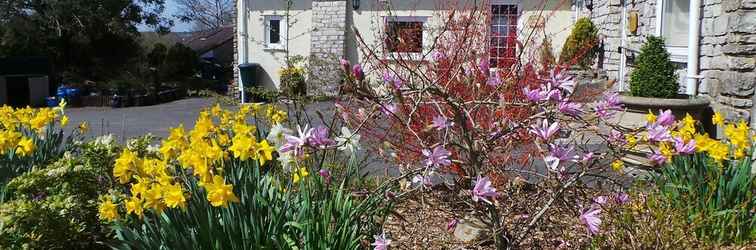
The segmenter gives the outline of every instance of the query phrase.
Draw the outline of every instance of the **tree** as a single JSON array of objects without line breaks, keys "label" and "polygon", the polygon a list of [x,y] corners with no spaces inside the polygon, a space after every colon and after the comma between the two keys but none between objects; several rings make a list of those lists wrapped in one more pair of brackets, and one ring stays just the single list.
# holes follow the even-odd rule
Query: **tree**
[{"label": "tree", "polygon": [[141,47],[136,39],[140,36],[136,26],[143,24],[162,32],[166,32],[173,23],[160,16],[164,9],[165,0],[60,0],[56,1],[34,0],[5,0],[0,6],[0,57],[27,56],[45,56],[50,58],[54,68],[54,74],[68,73],[93,80],[106,79],[120,73],[121,69],[141,55]]},{"label": "tree", "polygon": [[576,65],[583,69],[588,69],[592,64],[598,53],[598,29],[589,18],[583,18],[579,19],[575,24],[573,29],[564,44],[559,58],[559,63],[563,65],[567,64],[572,65]]},{"label": "tree", "polygon": [[178,81],[184,80],[194,75],[197,71],[200,65],[199,56],[190,48],[180,43],[175,43],[167,52],[161,71],[161,80]]},{"label": "tree", "polygon": [[650,36],[642,48],[637,60],[636,68],[632,72],[630,78],[630,88],[632,96],[666,98],[673,98],[677,96],[679,87],[675,70],[675,66],[670,60],[670,56],[665,47],[664,39],[660,37]]},{"label": "tree", "polygon": [[232,23],[234,7],[234,1],[230,0],[176,0],[181,12],[177,17],[184,22],[193,23],[196,30],[211,30],[219,28],[224,25]]}]

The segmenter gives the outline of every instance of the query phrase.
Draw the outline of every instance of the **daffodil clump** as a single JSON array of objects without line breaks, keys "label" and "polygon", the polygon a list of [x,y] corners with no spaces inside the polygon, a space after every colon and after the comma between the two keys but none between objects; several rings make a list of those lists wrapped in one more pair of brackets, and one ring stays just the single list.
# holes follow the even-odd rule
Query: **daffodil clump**
[{"label": "daffodil clump", "polygon": [[712,119],[713,124],[723,128],[725,137],[721,140],[711,138],[708,134],[697,131],[697,121],[688,113],[682,120],[676,121],[670,110],[663,112],[658,116],[650,112],[646,116],[647,124],[643,139],[651,145],[653,153],[648,157],[659,166],[671,161],[673,156],[680,155],[688,155],[696,153],[703,153],[716,162],[721,166],[724,161],[731,160],[741,160],[750,154],[754,134],[744,120],[737,123],[726,123],[720,113],[715,113]]},{"label": "daffodil clump", "polygon": [[50,108],[43,108],[35,109],[30,107],[20,108],[15,108],[8,106],[4,106],[0,107],[0,156],[11,154],[23,157],[28,157],[35,151],[36,147],[35,138],[43,137],[48,129],[57,124],[63,127],[67,125],[69,118],[65,115],[64,110],[66,103],[62,102],[58,107]]},{"label": "daffodil clump", "polygon": [[204,189],[207,201],[214,207],[226,207],[231,203],[239,202],[233,186],[223,178],[224,169],[232,166],[231,161],[256,161],[261,167],[273,160],[273,154],[276,150],[267,140],[257,138],[258,131],[256,126],[247,121],[252,120],[258,122],[265,120],[270,121],[271,125],[276,125],[285,121],[287,116],[285,112],[272,105],[265,106],[257,104],[242,106],[239,111],[224,110],[219,106],[200,112],[194,127],[188,131],[181,125],[170,130],[170,134],[154,152],[141,155],[128,149],[124,150],[116,160],[112,173],[119,183],[128,186],[128,194],[104,197],[100,205],[100,219],[111,221],[118,219],[118,206],[112,200],[120,200],[127,214],[142,217],[145,211],[152,211],[158,214],[168,208],[185,208],[190,193],[199,190],[188,190],[188,184],[180,181],[179,174],[190,174],[195,177],[200,187]]}]

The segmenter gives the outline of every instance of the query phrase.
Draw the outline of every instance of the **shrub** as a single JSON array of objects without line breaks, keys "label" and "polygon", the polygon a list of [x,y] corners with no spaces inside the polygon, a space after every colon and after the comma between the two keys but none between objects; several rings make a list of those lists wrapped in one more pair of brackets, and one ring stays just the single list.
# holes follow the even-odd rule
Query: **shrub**
[{"label": "shrub", "polygon": [[301,64],[304,62],[304,58],[300,56],[293,56],[295,57],[288,58],[287,67],[280,70],[279,74],[284,95],[293,97],[306,95],[305,74],[306,74],[305,69]]},{"label": "shrub", "polygon": [[70,152],[65,157],[46,167],[26,173],[12,180],[7,186],[10,199],[0,205],[0,249],[19,249],[23,248],[34,249],[105,249],[101,242],[109,237],[109,230],[100,224],[97,215],[97,198],[108,186],[108,178],[102,174],[109,172],[113,159],[115,150],[111,140],[99,140],[82,145],[78,150]]},{"label": "shrub", "polygon": [[630,88],[632,96],[664,98],[673,98],[677,96],[679,87],[675,71],[675,67],[669,59],[670,56],[665,47],[663,38],[650,36],[642,48],[640,54],[637,59],[637,64],[630,77]]},{"label": "shrub", "polygon": [[199,55],[190,48],[180,43],[176,43],[168,50],[161,68],[160,69],[160,79],[168,81],[181,81],[187,78],[194,76],[197,72],[200,66]]},{"label": "shrub", "polygon": [[584,17],[577,20],[571,33],[566,40],[561,52],[559,59],[559,63],[563,65],[567,64],[572,65],[577,65],[581,68],[586,69],[593,65],[593,62],[599,52],[598,41],[598,30],[589,18]]}]

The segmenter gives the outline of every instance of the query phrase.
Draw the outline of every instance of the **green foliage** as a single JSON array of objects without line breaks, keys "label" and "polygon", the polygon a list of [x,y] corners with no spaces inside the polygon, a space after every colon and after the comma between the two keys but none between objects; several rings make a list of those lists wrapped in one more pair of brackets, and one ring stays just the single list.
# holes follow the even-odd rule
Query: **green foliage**
[{"label": "green foliage", "polygon": [[168,50],[161,68],[160,69],[161,79],[168,81],[182,81],[195,75],[199,68],[200,63],[199,60],[199,55],[190,48],[180,43],[176,43]]},{"label": "green foliage", "polygon": [[304,57],[298,56],[294,56],[289,58],[287,63],[287,67],[283,68],[279,73],[281,81],[283,88],[283,94],[287,96],[302,96],[306,95],[305,70],[303,66],[301,65],[304,61]]},{"label": "green foliage", "polygon": [[585,70],[591,66],[599,51],[598,42],[598,30],[589,18],[584,17],[579,19],[575,24],[573,30],[564,43],[559,59],[560,64],[577,65]]},{"label": "green foliage", "polygon": [[169,209],[159,216],[148,212],[143,219],[132,217],[114,226],[118,241],[111,246],[117,249],[362,249],[362,242],[378,231],[378,220],[382,220],[390,208],[383,197],[383,188],[363,197],[355,197],[352,193],[354,171],[329,184],[314,173],[295,184],[290,179],[289,174],[275,173],[272,169],[281,169],[280,166],[262,168],[255,160],[245,161],[232,160],[226,164],[225,179],[234,185],[234,193],[239,195],[240,202],[231,204],[227,207],[213,207],[207,201],[205,191],[199,187],[195,177],[184,176],[192,191],[185,210]]},{"label": "green foliage", "polygon": [[70,72],[88,79],[96,80],[107,79],[119,74],[130,61],[142,53],[137,39],[139,35],[137,25],[144,24],[166,32],[172,22],[159,16],[164,9],[164,0],[132,0],[98,1],[84,0],[45,1],[7,0],[2,2],[2,10],[0,16],[0,57],[29,56],[44,56],[50,58],[54,66],[55,73]]},{"label": "green foliage", "polygon": [[100,224],[97,214],[98,197],[110,185],[107,176],[111,169],[116,150],[113,140],[99,140],[85,144],[49,166],[26,173],[12,180],[7,186],[8,200],[0,205],[0,249],[102,249],[106,248],[100,242],[110,237],[108,229]]},{"label": "green foliage", "polygon": [[632,194],[632,203],[622,206],[609,208],[602,214],[606,215],[603,219],[602,228],[606,233],[596,236],[591,243],[591,248],[598,249],[701,249],[705,246],[690,231],[691,225],[695,226],[698,224],[691,224],[684,209],[674,207],[656,192],[652,192],[646,195],[642,191]]},{"label": "green foliage", "polygon": [[[61,129],[57,128],[50,124],[45,131],[43,136],[33,132],[24,129],[23,134],[34,141],[35,149],[30,156],[23,157],[16,154],[15,150],[12,150],[6,154],[0,156],[0,189],[9,181],[13,178],[31,170],[36,166],[43,166],[59,159],[65,151],[71,148],[73,139],[78,137],[77,131],[72,136],[66,137]],[[0,190],[0,201],[2,201],[3,191]]]},{"label": "green foliage", "polygon": [[752,170],[752,161],[748,158],[737,161],[726,161],[721,165],[701,152],[693,156],[685,157],[675,157],[672,163],[663,169],[657,184],[666,200],[674,207],[686,211],[689,222],[694,225],[693,230],[702,240],[726,244],[748,242],[756,239],[756,197],[754,193],[756,182]]},{"label": "green foliage", "polygon": [[673,98],[677,96],[679,89],[675,72],[675,67],[670,60],[670,56],[665,47],[663,38],[650,36],[642,48],[640,54],[637,59],[636,67],[632,72],[630,78],[630,88],[632,96],[666,98]]}]

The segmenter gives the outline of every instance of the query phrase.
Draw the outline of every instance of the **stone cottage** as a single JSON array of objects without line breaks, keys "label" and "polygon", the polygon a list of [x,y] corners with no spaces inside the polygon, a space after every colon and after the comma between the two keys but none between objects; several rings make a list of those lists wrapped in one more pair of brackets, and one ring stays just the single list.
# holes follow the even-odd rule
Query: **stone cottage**
[{"label": "stone cottage", "polygon": [[[253,84],[271,89],[280,89],[281,85],[278,73],[284,65],[286,56],[304,56],[310,59],[312,73],[308,80],[308,93],[335,94],[339,79],[338,60],[343,57],[354,63],[361,61],[364,56],[359,50],[355,30],[359,31],[365,43],[374,46],[387,46],[388,53],[403,53],[410,56],[429,53],[433,38],[430,34],[433,27],[440,27],[446,10],[439,9],[444,0],[292,0],[290,6],[286,6],[286,1],[260,1],[238,0],[237,5],[237,40],[236,47],[238,64],[254,64],[256,68]],[[578,17],[587,15],[582,1],[562,0],[527,1],[523,0],[464,0],[463,3],[488,5],[492,13],[491,38],[512,41],[500,44],[492,55],[492,61],[515,55],[516,46],[515,39],[523,40],[534,29],[538,29],[537,35],[550,37],[557,55]],[[413,40],[406,52],[393,49],[377,32],[391,32],[388,40],[400,40],[394,34],[403,34],[402,40]],[[385,10],[390,5],[391,13]]]},{"label": "stone cottage", "polygon": [[752,125],[756,125],[756,118],[754,106],[754,89],[756,82],[756,0],[594,0],[585,5],[591,18],[598,27],[603,38],[604,56],[599,66],[606,70],[609,77],[617,80],[619,90],[626,90],[629,74],[633,67],[633,62],[648,35],[664,37],[672,60],[678,65],[679,80],[681,93],[705,97],[710,100],[712,109],[726,114],[728,120],[743,119],[750,120]]}]

